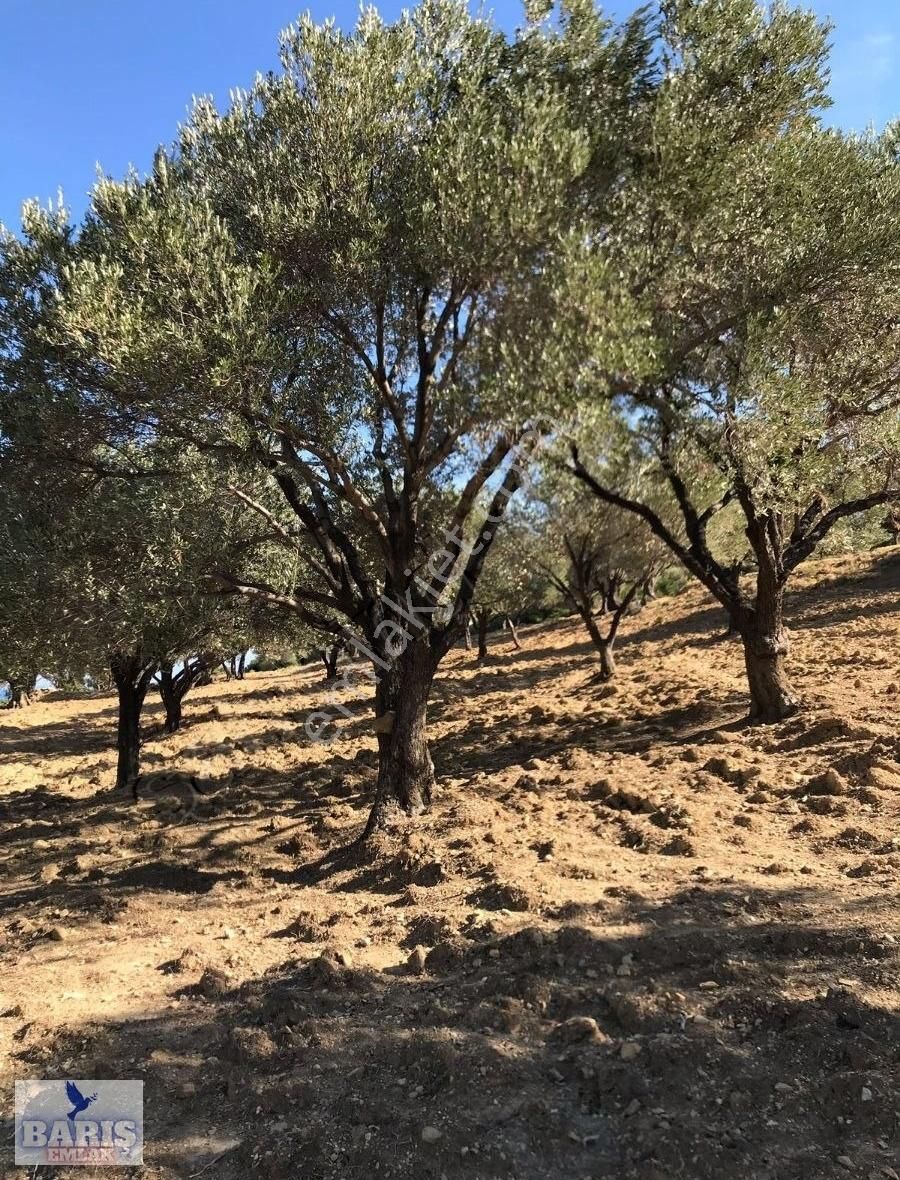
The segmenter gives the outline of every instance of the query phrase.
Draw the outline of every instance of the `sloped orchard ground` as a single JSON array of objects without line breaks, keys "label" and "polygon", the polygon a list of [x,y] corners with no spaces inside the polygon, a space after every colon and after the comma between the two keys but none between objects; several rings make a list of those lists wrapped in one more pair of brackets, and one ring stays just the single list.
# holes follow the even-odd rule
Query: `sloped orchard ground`
[{"label": "sloped orchard ground", "polygon": [[[200,690],[187,700],[184,732],[164,738],[158,712],[149,713],[146,762],[200,770],[219,782],[219,793],[183,824],[161,803],[133,808],[113,792],[112,699],[48,702],[0,717],[0,1039],[3,1115],[9,1121],[14,1077],[139,1077],[145,1080],[146,1178],[337,1178],[803,1180],[855,1176],[897,1180],[900,1118],[900,737],[898,733],[900,563],[891,556],[837,559],[811,567],[791,599],[792,673],[808,704],[802,715],[776,727],[746,727],[740,647],[721,638],[722,614],[696,591],[655,603],[627,622],[615,691],[597,688],[592,657],[574,623],[526,630],[521,653],[499,640],[482,669],[462,650],[451,655],[436,688],[432,728],[441,789],[430,817],[355,859],[328,856],[361,829],[373,780],[374,742],[364,686],[346,695],[353,714],[330,749],[307,742],[302,722],[326,698],[315,670],[288,670]],[[5,1124],[0,1169],[13,1173],[9,1122]],[[41,1172],[87,1180],[90,1168]]]}]

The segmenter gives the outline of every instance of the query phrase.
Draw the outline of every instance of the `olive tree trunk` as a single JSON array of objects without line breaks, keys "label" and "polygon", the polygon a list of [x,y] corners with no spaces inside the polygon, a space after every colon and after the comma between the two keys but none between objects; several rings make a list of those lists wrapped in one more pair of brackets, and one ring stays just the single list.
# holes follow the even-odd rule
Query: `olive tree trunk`
[{"label": "olive tree trunk", "polygon": [[784,666],[789,648],[789,641],[783,618],[784,587],[765,563],[761,562],[757,578],[756,598],[753,608],[733,616],[742,638],[751,703],[750,716],[755,720],[766,722],[778,721],[792,715],[800,706],[800,700],[789,680]]},{"label": "olive tree trunk", "polygon": [[376,694],[376,729],[378,744],[378,773],[375,800],[364,835],[368,835],[383,822],[392,805],[413,816],[420,814],[430,806],[434,781],[434,768],[427,741],[427,705],[437,665],[437,661],[426,639],[419,639],[409,644],[403,652],[379,678]]},{"label": "olive tree trunk", "polygon": [[325,681],[327,683],[337,678],[339,657],[343,650],[343,644],[338,641],[321,651],[321,656],[325,669]]},{"label": "olive tree trunk", "polygon": [[488,657],[487,635],[490,618],[490,614],[487,610],[481,609],[476,613],[477,631],[477,662],[482,662]]},{"label": "olive tree trunk", "polygon": [[605,681],[613,678],[616,672],[616,666],[614,656],[615,632],[609,637],[605,637],[592,613],[588,612],[583,614],[583,621],[593,644],[599,655],[600,665],[600,679]]},{"label": "olive tree trunk", "polygon": [[165,713],[164,731],[169,734],[177,732],[181,725],[183,692],[180,692],[176,677],[173,674],[171,666],[160,668],[158,686]]},{"label": "olive tree trunk", "polygon": [[139,656],[120,653],[114,653],[109,664],[118,695],[117,746],[118,753],[116,787],[122,789],[133,783],[140,773],[140,718],[147,690],[152,674],[152,668],[145,668]]},{"label": "olive tree trunk", "polygon": [[509,629],[512,642],[516,650],[521,650],[521,642],[520,642],[516,626],[511,616],[507,615],[506,618],[506,622]]},{"label": "olive tree trunk", "polygon": [[246,657],[246,651],[242,651],[236,653],[221,662],[226,676],[226,680],[236,679],[243,680],[244,676]]},{"label": "olive tree trunk", "polygon": [[31,703],[31,694],[26,685],[18,683],[12,683],[10,686],[11,700],[10,707],[14,709],[28,707]]}]

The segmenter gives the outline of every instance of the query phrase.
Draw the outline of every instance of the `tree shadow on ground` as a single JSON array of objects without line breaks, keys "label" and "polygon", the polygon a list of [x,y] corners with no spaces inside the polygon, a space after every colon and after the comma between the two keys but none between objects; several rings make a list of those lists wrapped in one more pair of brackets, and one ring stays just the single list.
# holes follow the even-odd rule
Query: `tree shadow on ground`
[{"label": "tree shadow on ground", "polygon": [[3,726],[0,730],[0,757],[26,757],[29,763],[41,763],[57,758],[93,754],[106,749],[115,744],[115,731],[86,724],[83,719],[74,718],[69,722],[45,723],[31,727]]},{"label": "tree shadow on ground", "polygon": [[[146,1149],[161,1180],[213,1174],[220,1180],[243,1180],[247,1177],[368,1180],[374,1175],[469,1180],[474,1176],[543,1180],[602,1175],[651,1180],[681,1174],[695,1180],[809,1180],[846,1174],[833,1161],[848,1154],[861,1175],[890,1162],[895,1139],[896,1075],[900,1026],[897,1011],[860,998],[898,967],[898,950],[862,924],[837,931],[789,917],[834,903],[811,892],[738,891],[720,884],[658,904],[639,896],[602,902],[578,922],[542,918],[539,925],[498,931],[484,924],[431,950],[423,974],[345,966],[312,945],[263,976],[211,991],[200,983],[201,965],[160,964],[171,974],[170,1007],[141,1019],[53,1031],[34,1023],[16,1031],[13,1067],[17,1075],[111,1077],[127,1072],[144,1080]],[[603,919],[615,920],[626,933],[606,937]],[[4,1136],[0,1162],[9,1162],[11,1136]]]}]

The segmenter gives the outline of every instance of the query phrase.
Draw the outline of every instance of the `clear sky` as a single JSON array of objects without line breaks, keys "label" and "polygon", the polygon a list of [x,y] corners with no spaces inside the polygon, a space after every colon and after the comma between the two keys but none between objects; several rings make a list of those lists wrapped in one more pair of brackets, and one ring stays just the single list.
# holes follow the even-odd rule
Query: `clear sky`
[{"label": "clear sky", "polygon": [[[21,200],[33,196],[45,201],[61,187],[73,212],[82,212],[98,163],[107,174],[121,175],[130,162],[145,170],[158,143],[170,141],[194,94],[212,94],[222,104],[230,87],[248,85],[255,73],[277,65],[277,33],[300,12],[302,0],[0,0],[0,221],[17,227]],[[861,129],[871,122],[879,126],[900,112],[900,3],[896,0],[813,0],[816,11],[833,19],[833,120],[843,126]],[[352,25],[358,8],[351,0],[315,0],[312,11],[318,20],[333,14],[342,25]],[[493,7],[502,23],[512,27],[522,11],[516,0],[497,0]],[[387,18],[395,16],[403,4],[394,0],[379,5]],[[627,0],[616,0],[611,10],[621,15],[632,9]]]}]

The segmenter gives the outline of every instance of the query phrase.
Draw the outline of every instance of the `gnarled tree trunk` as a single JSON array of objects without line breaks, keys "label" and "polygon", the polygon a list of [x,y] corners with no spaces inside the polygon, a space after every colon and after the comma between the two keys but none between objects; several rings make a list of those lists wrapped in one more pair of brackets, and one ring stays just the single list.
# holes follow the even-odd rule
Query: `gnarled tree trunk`
[{"label": "gnarled tree trunk", "polygon": [[593,644],[599,654],[600,662],[600,679],[605,681],[614,678],[616,667],[613,651],[615,642],[615,632],[609,637],[604,637],[594,616],[589,611],[581,615]]},{"label": "gnarled tree trunk", "polygon": [[423,638],[409,643],[405,649],[380,676],[376,692],[376,729],[378,744],[378,775],[375,800],[363,838],[383,822],[392,805],[409,815],[418,815],[430,807],[434,776],[434,768],[427,742],[427,703],[438,662],[427,640]]},{"label": "gnarled tree trunk", "polygon": [[800,706],[800,699],[795,693],[785,671],[784,658],[788,649],[783,632],[779,634],[746,633],[742,635],[751,702],[750,717],[760,721],[769,722],[781,720],[794,714]]},{"label": "gnarled tree trunk", "polygon": [[166,715],[164,726],[166,733],[173,733],[179,730],[182,720],[182,707],[184,698],[192,687],[201,683],[208,674],[208,657],[198,656],[192,663],[189,657],[178,672],[174,673],[171,664],[160,666],[158,684]]},{"label": "gnarled tree trunk", "polygon": [[177,679],[173,674],[171,665],[160,668],[158,687],[165,711],[164,731],[170,734],[176,732],[180,727],[182,716],[182,705],[183,693],[179,691]]},{"label": "gnarled tree trunk", "polygon": [[789,642],[783,619],[784,587],[767,561],[761,561],[758,571],[755,604],[750,608],[731,613],[741,635],[751,699],[750,717],[765,722],[779,721],[795,713],[800,706],[800,700],[789,681],[785,668],[785,661],[789,648]]},{"label": "gnarled tree trunk", "polygon": [[153,669],[145,667],[139,654],[113,653],[110,662],[111,673],[117,689],[118,701],[117,748],[118,752],[116,786],[121,789],[134,782],[140,771],[140,717]]},{"label": "gnarled tree trunk", "polygon": [[24,684],[16,683],[11,683],[10,688],[11,698],[10,707],[14,709],[28,707],[31,703],[31,693]]},{"label": "gnarled tree trunk", "polygon": [[325,681],[328,683],[336,678],[338,673],[338,664],[340,655],[344,649],[344,644],[338,641],[324,649],[320,652],[325,669]]},{"label": "gnarled tree trunk", "polygon": [[246,651],[241,651],[234,654],[221,662],[226,676],[226,680],[236,679],[243,680],[244,676],[246,656]]}]

